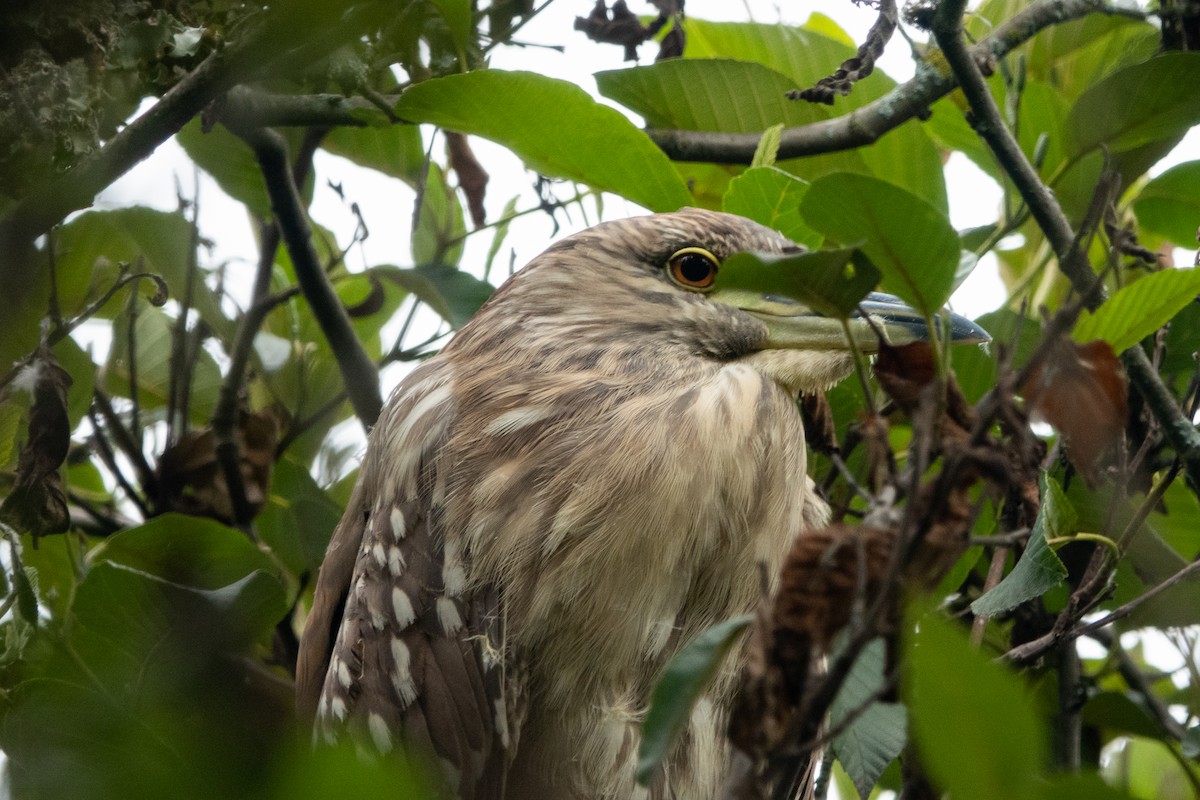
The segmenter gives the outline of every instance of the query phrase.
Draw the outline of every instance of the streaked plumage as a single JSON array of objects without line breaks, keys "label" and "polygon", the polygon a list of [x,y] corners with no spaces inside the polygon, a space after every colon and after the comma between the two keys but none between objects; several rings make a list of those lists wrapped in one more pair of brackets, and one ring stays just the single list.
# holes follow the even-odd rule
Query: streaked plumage
[{"label": "streaked plumage", "polygon": [[[637,796],[632,772],[648,696],[671,653],[705,627],[752,608],[760,592],[760,563],[774,576],[792,537],[825,513],[806,482],[803,431],[794,401],[799,390],[823,388],[850,370],[845,351],[772,349],[762,319],[673,282],[664,265],[681,248],[701,247],[721,259],[741,249],[783,254],[797,248],[778,234],[741,218],[694,209],[603,224],[555,244],[506,283],[442,353],[420,366],[397,388],[371,437],[359,484],[329,547],[303,643],[298,676],[299,707],[315,718],[319,739],[349,734],[382,750],[425,751],[438,760],[461,797],[627,798]],[[698,705],[691,724],[647,796],[708,799],[718,791],[726,763],[725,714],[731,688],[732,666]]]}]

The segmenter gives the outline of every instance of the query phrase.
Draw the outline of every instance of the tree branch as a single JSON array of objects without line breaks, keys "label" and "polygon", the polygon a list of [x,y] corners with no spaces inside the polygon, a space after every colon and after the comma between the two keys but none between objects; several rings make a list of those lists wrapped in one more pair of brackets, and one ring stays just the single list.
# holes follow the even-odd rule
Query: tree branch
[{"label": "tree branch", "polygon": [[[336,48],[372,15],[378,15],[391,7],[385,3],[365,4],[357,13],[343,14],[343,4],[305,4],[305,14],[286,1],[277,6],[243,34],[213,53],[171,88],[147,112],[125,126],[106,145],[19,202],[10,212],[0,219],[0,253],[22,253],[32,241],[71,212],[91,205],[94,196],[147,156],[213,101],[238,83],[270,68],[278,72],[282,66],[306,65]],[[316,36],[302,36],[306,29],[322,32]]]},{"label": "tree branch", "polygon": [[311,240],[311,233],[287,157],[286,144],[279,134],[269,129],[235,130],[253,149],[262,171],[280,231],[294,266],[298,283],[322,331],[334,352],[351,404],[365,429],[369,429],[377,419],[382,407],[382,399],[376,368],[355,335],[347,312],[331,286]]},{"label": "tree branch", "polygon": [[[913,79],[897,87],[886,95],[845,115],[830,120],[782,130],[778,158],[783,159],[847,150],[872,144],[891,130],[912,119],[925,117],[930,105],[956,88],[955,75],[937,70],[928,64],[920,64]],[[999,26],[969,51],[975,58],[1000,58],[1047,27],[1094,13],[1143,17],[1139,12],[1122,9],[1094,0],[1038,0]],[[739,164],[750,164],[762,132],[736,134],[658,129],[649,129],[647,134],[673,160]]]},{"label": "tree branch", "polygon": [[[1075,247],[1076,237],[1065,214],[1051,191],[1042,182],[1004,122],[976,62],[981,47],[968,48],[964,42],[961,20],[966,0],[942,0],[934,17],[933,33],[970,106],[976,131],[987,143],[1021,195],[1057,257],[1060,268],[1089,309],[1094,310],[1104,301],[1104,293],[1082,247]],[[1140,346],[1134,346],[1125,351],[1122,358],[1132,383],[1144,397],[1149,408],[1161,424],[1168,442],[1184,462],[1188,480],[1194,491],[1200,490],[1200,435],[1162,382]],[[1028,9],[1040,8],[1047,3],[1043,0]],[[1004,27],[1010,27],[1019,20],[1019,14]],[[999,30],[981,45],[1001,34]]]}]

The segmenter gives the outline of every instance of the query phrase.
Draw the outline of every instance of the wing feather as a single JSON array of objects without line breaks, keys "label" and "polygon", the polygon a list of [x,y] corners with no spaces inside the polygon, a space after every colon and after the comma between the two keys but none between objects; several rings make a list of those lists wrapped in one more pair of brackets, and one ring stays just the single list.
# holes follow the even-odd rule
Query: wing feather
[{"label": "wing feather", "polygon": [[465,798],[502,797],[503,773],[511,757],[509,730],[517,723],[508,717],[510,686],[495,654],[503,651],[501,609],[495,592],[484,587],[477,598],[464,591],[463,573],[470,557],[457,542],[445,543],[434,501],[438,472],[437,454],[455,421],[452,404],[428,402],[431,396],[446,396],[445,384],[423,367],[398,388],[395,397],[373,434],[362,477],[335,535],[320,574],[298,666],[298,707],[326,741],[345,735],[379,752],[425,752],[441,766],[447,785]]}]

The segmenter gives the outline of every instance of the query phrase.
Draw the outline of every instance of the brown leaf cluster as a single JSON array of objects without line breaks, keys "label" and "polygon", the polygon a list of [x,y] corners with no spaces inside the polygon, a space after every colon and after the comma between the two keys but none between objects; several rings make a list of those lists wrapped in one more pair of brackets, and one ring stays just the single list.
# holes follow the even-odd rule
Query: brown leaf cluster
[{"label": "brown leaf cluster", "polygon": [[59,470],[67,455],[70,443],[70,424],[67,409],[67,391],[73,381],[46,346],[38,349],[18,380],[28,381],[33,400],[29,414],[28,435],[19,455],[16,475],[11,492],[0,507],[0,517],[19,530],[31,532],[34,536],[64,532],[69,526],[69,515],[63,482]]},{"label": "brown leaf cluster", "polygon": [[[162,511],[175,511],[189,515],[209,517],[231,525],[235,520],[234,506],[229,487],[217,453],[218,439],[211,427],[188,432],[176,443],[165,450],[159,462],[160,507]],[[269,408],[257,413],[241,413],[235,436],[240,455],[241,476],[246,499],[253,513],[257,514],[265,503],[269,492],[271,471],[280,430],[279,414]]]}]

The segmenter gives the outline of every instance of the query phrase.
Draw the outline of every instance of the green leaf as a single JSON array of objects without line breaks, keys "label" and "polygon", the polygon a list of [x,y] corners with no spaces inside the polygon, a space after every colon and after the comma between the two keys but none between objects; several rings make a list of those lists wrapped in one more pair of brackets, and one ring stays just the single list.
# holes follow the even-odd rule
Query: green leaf
[{"label": "green leaf", "polygon": [[1148,182],[1137,195],[1132,205],[1141,228],[1159,234],[1178,246],[1191,248],[1197,245],[1197,229],[1200,225],[1200,194],[1195,190],[1200,184],[1200,161],[1189,161],[1174,166]]},{"label": "green leaf", "polygon": [[[30,574],[22,562],[20,550],[14,538],[8,538],[10,545],[8,549],[11,565],[11,572],[16,595],[16,607],[21,618],[31,625],[37,625],[38,619],[38,599]],[[36,569],[32,574],[36,577]]]},{"label": "green leaf", "polygon": [[1163,732],[1158,722],[1150,716],[1146,709],[1132,700],[1130,696],[1122,692],[1112,691],[1104,691],[1096,694],[1089,698],[1081,710],[1081,718],[1086,725],[1103,729],[1107,732],[1106,739],[1117,733],[1156,737],[1161,736]]},{"label": "green leaf", "polygon": [[883,274],[883,287],[893,292],[926,316],[936,314],[948,300],[960,258],[960,239],[945,215],[920,198],[899,187],[879,179],[861,175],[845,173],[826,176],[813,182],[801,203],[801,214],[810,226],[830,239],[845,244],[863,243],[861,247]]},{"label": "green leaf", "polygon": [[[855,260],[856,249],[820,250],[778,257],[749,253],[738,253],[725,260],[719,271],[716,284],[717,290],[736,290],[785,296],[802,303],[823,316],[845,319],[852,313],[861,301],[878,283],[879,273],[871,264],[861,259]],[[834,327],[839,341],[842,336],[840,327]]]},{"label": "green leaf", "polygon": [[695,704],[731,650],[753,619],[752,615],[743,615],[713,626],[690,642],[672,658],[655,688],[643,727],[636,774],[638,783],[646,785],[667,754],[676,737],[684,728]]},{"label": "green leaf", "polygon": [[[713,22],[689,17],[684,23],[688,39],[687,60],[724,58],[761,64],[789,79],[792,84],[789,88],[811,85],[828,73],[830,66],[854,55],[854,47],[847,43],[844,36],[835,38],[807,27],[795,27],[770,23],[736,22]],[[864,82],[845,100],[853,104],[859,88],[867,89],[870,82]],[[887,80],[889,86],[895,84]]]},{"label": "green leaf", "polygon": [[1171,483],[1164,494],[1159,508],[1152,511],[1147,521],[1178,554],[1187,561],[1193,560],[1200,552],[1200,504],[1184,482],[1176,480]]},{"label": "green leaf", "polygon": [[411,246],[414,263],[419,266],[443,265],[456,267],[461,260],[467,231],[462,206],[440,167],[434,163],[430,163],[412,236]]},{"label": "green leaf", "polygon": [[[137,206],[103,211],[89,211],[73,219],[56,232],[59,274],[84,274],[99,279],[100,285],[92,287],[88,299],[93,299],[111,286],[116,262],[125,262],[133,266],[142,258],[142,271],[158,274],[166,281],[172,299],[180,300],[186,292],[189,274],[191,226],[182,215]],[[235,330],[234,324],[226,318],[215,295],[204,281],[204,272],[197,271],[191,275],[193,306],[207,324],[224,338],[231,338]],[[110,316],[124,310],[126,293],[122,290],[100,314]],[[73,306],[64,299],[63,306],[66,313],[79,313],[85,297],[80,293]]]},{"label": "green leaf", "polygon": [[36,549],[32,546],[32,536],[23,537],[22,560],[26,567],[37,570],[37,598],[41,607],[49,611],[52,618],[61,620],[68,609],[77,581],[77,574],[80,570],[77,560],[82,538],[72,531],[63,535],[41,538]]},{"label": "green leaf", "polygon": [[[140,302],[134,330],[138,399],[144,407],[161,407],[166,404],[170,383],[170,362],[174,323],[160,309]],[[221,382],[220,370],[211,354],[200,349],[195,360],[190,387],[189,413],[196,422],[208,421],[215,406]],[[129,350],[129,315],[122,315],[114,322],[112,347],[101,377],[103,384],[108,391],[126,397],[132,396]]]},{"label": "green leaf", "polygon": [[333,129],[322,139],[321,147],[328,152],[348,159],[356,164],[402,180],[414,189],[419,183],[426,155],[419,127],[415,125],[396,124],[381,128],[340,126]]},{"label": "green leaf", "polygon": [[753,167],[731,180],[723,199],[723,210],[729,213],[738,214],[779,232],[794,242],[815,248],[820,245],[821,237],[805,225],[800,214],[800,204],[809,184],[773,167]]},{"label": "green leaf", "polygon": [[1033,708],[1021,679],[971,646],[963,632],[934,612],[909,621],[908,629],[917,631],[908,638],[904,685],[911,726],[925,769],[937,786],[959,800],[1006,800],[1031,796],[1046,761],[1047,732]]},{"label": "green leaf", "polygon": [[241,532],[212,520],[169,512],[139,526],[121,531],[106,539],[89,553],[88,561],[93,565],[105,562],[120,564],[181,585],[215,590],[233,583],[258,570],[271,572],[273,565],[269,558]]},{"label": "green leaf", "polygon": [[419,267],[412,269],[402,269],[389,264],[373,268],[380,277],[393,281],[418,297],[455,328],[461,327],[486,301],[494,290],[493,286],[461,270],[446,266]]},{"label": "green leaf", "polygon": [[1076,325],[1072,337],[1080,343],[1100,339],[1108,341],[1118,355],[1161,327],[1195,299],[1200,290],[1200,269],[1168,269],[1145,276],[1116,292],[1093,314],[1085,313]]},{"label": "green leaf", "polygon": [[783,124],[780,123],[767,128],[760,139],[751,162],[751,168],[770,167],[774,165],[777,158]]},{"label": "green leaf", "polygon": [[119,563],[103,562],[92,567],[77,589],[73,605],[75,620],[84,631],[75,633],[81,654],[89,663],[111,665],[98,671],[120,681],[153,672],[149,665],[183,656],[178,647],[161,647],[168,638],[188,636],[188,631],[176,628],[177,620],[188,620],[213,627],[207,633],[218,631],[240,642],[249,642],[270,629],[286,613],[287,603],[283,588],[275,578],[263,571],[255,571],[228,585],[209,590],[181,585]]},{"label": "green leaf", "polygon": [[74,430],[90,408],[94,398],[95,380],[97,368],[90,354],[84,351],[72,337],[66,337],[52,348],[54,356],[71,377],[72,382],[67,391],[67,410],[70,429]]},{"label": "green leaf", "polygon": [[473,28],[471,4],[470,0],[431,0],[443,16],[456,46],[463,50],[468,46]]},{"label": "green leaf", "polygon": [[482,136],[509,147],[531,168],[548,175],[578,181],[618,194],[654,211],[672,211],[689,204],[692,196],[671,163],[646,135],[618,112],[599,104],[573,83],[526,72],[509,72],[489,69],[428,80],[407,89],[394,111],[408,121],[429,123],[464,133]]},{"label": "green leaf", "polygon": [[1133,795],[1127,794],[1109,785],[1098,774],[1088,773],[1057,775],[1049,781],[1039,785],[1033,797],[1037,800],[1133,800]]},{"label": "green leaf", "polygon": [[1123,740],[1119,749],[1103,762],[1101,772],[1109,783],[1124,787],[1132,797],[1159,800],[1191,800],[1196,797],[1192,780],[1183,771],[1189,767],[1183,766],[1171,751],[1171,745],[1159,740],[1140,737],[1130,737]]},{"label": "green leaf", "polygon": [[1063,582],[1068,574],[1065,566],[1048,543],[1048,539],[1069,537],[1075,533],[1078,519],[1076,512],[1056,481],[1047,475],[1042,476],[1042,502],[1025,550],[1011,572],[998,584],[971,604],[972,611],[979,616],[995,616],[1047,591]]},{"label": "green leaf", "polygon": [[[907,742],[907,711],[902,705],[874,701],[840,734],[833,739],[833,752],[853,781],[860,797],[869,798],[872,788],[887,767],[900,753]],[[854,663],[831,707],[830,726],[835,728],[852,713],[857,713],[883,687],[886,662],[886,648],[882,639],[876,639],[866,645]]]},{"label": "green leaf", "polygon": [[267,502],[256,521],[256,528],[262,539],[293,573],[316,572],[322,562],[328,543],[343,511],[316,482],[304,466],[285,456],[277,462],[273,470],[270,494]]},{"label": "green leaf", "polygon": [[299,745],[273,768],[276,778],[270,782],[270,800],[295,800],[299,798],[353,798],[357,800],[398,800],[442,797],[435,787],[439,785],[433,778],[433,770],[422,769],[422,758],[415,757],[365,760],[352,742],[343,740],[338,745],[318,747]]},{"label": "green leaf", "polygon": [[1130,151],[1143,145],[1176,139],[1200,121],[1200,94],[1194,90],[1200,83],[1200,52],[1172,52],[1123,68],[1093,85],[1079,97],[1068,118],[1066,150],[1072,156],[1079,156],[1103,144],[1115,153]]},{"label": "green leaf", "polygon": [[245,205],[252,213],[261,218],[270,219],[272,214],[269,197],[259,164],[249,146],[223,126],[215,125],[207,131],[203,130],[201,119],[197,115],[176,134],[177,141],[196,164],[213,178],[226,194]]},{"label": "green leaf", "polygon": [[829,112],[819,105],[793,102],[786,99],[786,92],[796,85],[788,77],[760,64],[726,59],[689,59],[664,61],[648,66],[599,72],[595,75],[599,92],[642,115],[650,127],[688,130],[756,133],[780,124],[793,127],[829,118]]}]

